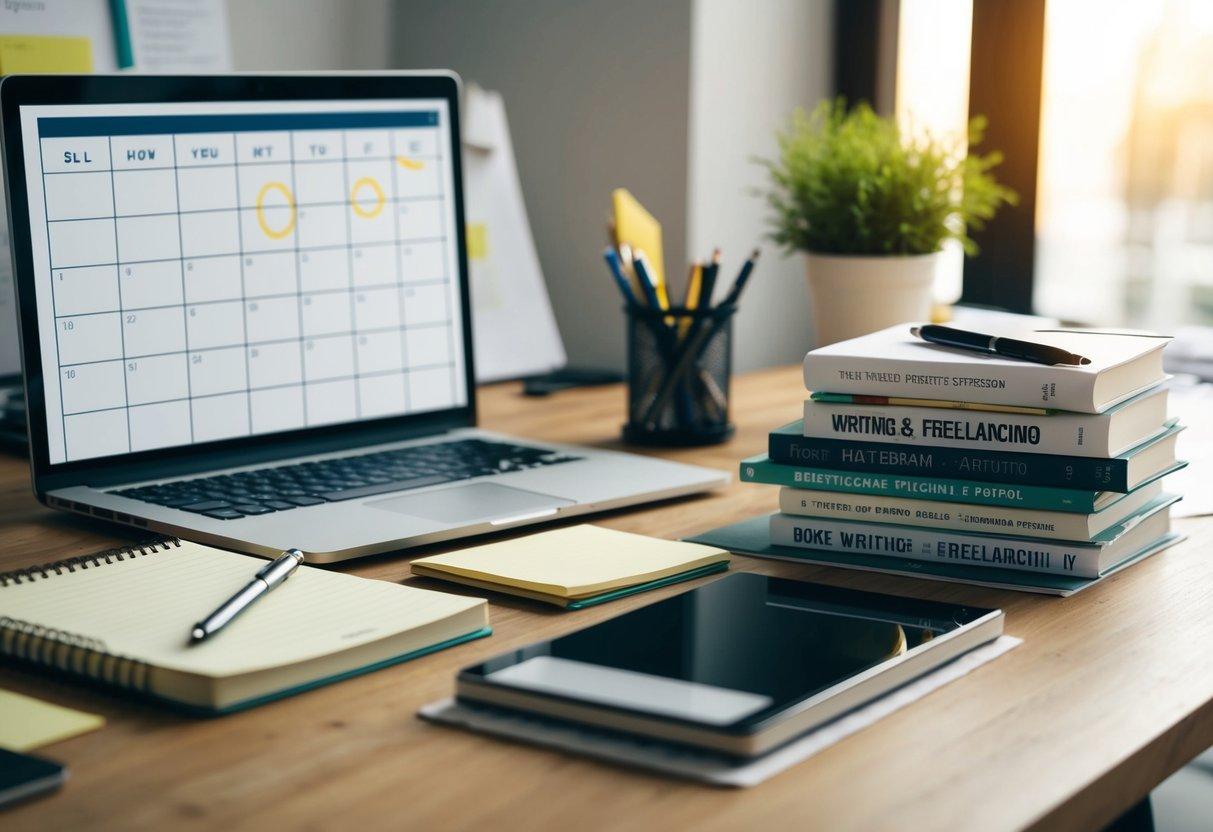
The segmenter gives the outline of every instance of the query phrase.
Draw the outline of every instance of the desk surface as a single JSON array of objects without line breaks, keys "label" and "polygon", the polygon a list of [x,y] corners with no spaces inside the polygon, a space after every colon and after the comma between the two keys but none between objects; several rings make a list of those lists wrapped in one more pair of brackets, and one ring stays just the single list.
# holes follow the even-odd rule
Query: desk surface
[{"label": "desk surface", "polygon": [[[59,794],[4,813],[5,828],[55,829],[106,826],[265,828],[357,826],[598,828],[649,825],[666,827],[981,829],[1101,827],[1213,742],[1212,560],[1203,549],[1213,540],[1213,521],[1187,520],[1176,524],[1193,539],[1072,598],[1063,599],[738,557],[737,569],[1005,609],[1009,633],[1026,639],[1023,646],[755,789],[735,792],[686,784],[422,723],[415,715],[420,705],[451,694],[456,669],[503,651],[579,628],[685,589],[680,586],[569,614],[497,595],[491,598],[492,637],[243,713],[218,719],[195,719],[8,667],[0,668],[0,685],[107,716],[104,730],[46,747],[44,754],[69,763],[72,779]],[[625,395],[617,386],[527,399],[515,383],[481,392],[484,426],[536,439],[615,446]],[[47,511],[31,498],[23,462],[0,456],[0,571],[111,545],[123,531]],[[668,457],[736,472],[738,459],[763,450],[767,431],[798,414],[804,396],[798,369],[782,368],[739,377],[734,386],[737,437],[725,446],[664,452]],[[775,488],[735,483],[718,494],[603,515],[595,521],[610,527],[673,539],[774,509]],[[373,579],[400,580],[409,576],[408,557],[389,554],[347,564],[344,569]]]}]

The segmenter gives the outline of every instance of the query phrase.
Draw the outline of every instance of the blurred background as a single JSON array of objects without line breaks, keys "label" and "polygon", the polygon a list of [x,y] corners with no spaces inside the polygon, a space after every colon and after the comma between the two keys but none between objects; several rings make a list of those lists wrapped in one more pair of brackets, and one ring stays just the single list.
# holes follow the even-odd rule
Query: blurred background
[{"label": "blurred background", "polygon": [[[970,112],[990,118],[985,148],[1000,149],[1007,157],[998,175],[1022,197],[977,238],[983,253],[956,268],[939,296],[1100,325],[1141,326],[1173,332],[1182,325],[1213,325],[1213,4],[1205,0],[1054,0],[765,0],[760,6],[742,0],[403,0],[264,0],[228,3],[233,65],[239,70],[447,68],[502,94],[509,116],[518,170],[539,257],[570,363],[586,366],[623,367],[623,327],[583,326],[586,311],[618,303],[598,261],[610,189],[625,185],[664,223],[669,258],[701,256],[715,244],[740,255],[765,234],[765,207],[751,191],[765,181],[753,158],[775,154],[774,134],[794,109],[840,93],[918,128],[961,135]],[[812,341],[800,259],[769,257],[748,295],[735,340],[738,370],[796,361]]]}]

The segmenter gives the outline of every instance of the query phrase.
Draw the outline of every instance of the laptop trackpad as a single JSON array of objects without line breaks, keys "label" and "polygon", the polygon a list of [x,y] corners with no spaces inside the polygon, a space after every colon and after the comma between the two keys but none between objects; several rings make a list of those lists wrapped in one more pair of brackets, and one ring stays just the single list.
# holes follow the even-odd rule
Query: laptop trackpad
[{"label": "laptop trackpad", "polygon": [[466,485],[391,498],[367,504],[373,507],[448,524],[461,524],[480,521],[517,518],[548,512],[553,513],[560,507],[571,505],[574,501],[539,493],[488,483],[474,483]]}]

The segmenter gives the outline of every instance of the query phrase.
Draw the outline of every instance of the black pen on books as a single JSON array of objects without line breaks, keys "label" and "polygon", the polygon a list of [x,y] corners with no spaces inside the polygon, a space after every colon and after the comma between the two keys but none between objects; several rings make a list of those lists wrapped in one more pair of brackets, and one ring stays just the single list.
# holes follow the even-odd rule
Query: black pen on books
[{"label": "black pen on books", "polygon": [[911,334],[926,341],[944,346],[995,355],[1002,357],[1045,365],[1063,365],[1080,366],[1090,364],[1091,359],[1054,346],[930,324],[911,328]]}]

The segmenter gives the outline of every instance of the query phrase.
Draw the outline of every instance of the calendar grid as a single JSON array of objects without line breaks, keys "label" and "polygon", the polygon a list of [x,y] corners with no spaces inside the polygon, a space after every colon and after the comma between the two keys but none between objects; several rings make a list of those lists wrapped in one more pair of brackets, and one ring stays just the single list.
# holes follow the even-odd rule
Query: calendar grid
[{"label": "calendar grid", "polygon": [[[201,307],[235,303],[237,299],[227,298],[220,298],[208,300],[193,300],[186,302],[188,307]],[[141,306],[126,306],[125,311],[150,311],[179,308],[181,303]],[[249,300],[272,300],[297,297],[297,292],[255,295]],[[310,296],[319,296],[348,294],[348,289],[317,289],[306,292]],[[58,317],[87,318],[93,316],[114,314],[109,309],[91,312],[80,312],[69,315],[61,315]],[[382,283],[358,287],[365,291],[383,291],[397,288],[397,283]],[[421,281],[410,284],[410,288],[432,287],[445,285],[445,281],[435,280],[433,281]],[[60,272],[70,272],[72,269],[59,269]],[[447,320],[440,323],[451,324],[452,320]],[[171,260],[155,262],[176,262]]]},{"label": "calendar grid", "polygon": [[[64,401],[63,390],[63,381],[64,371],[61,364],[59,338],[60,322],[57,316],[52,318],[54,337],[52,342],[54,346],[57,371],[56,376],[60,403]],[[43,159],[43,149],[40,142],[38,148],[39,164],[43,188],[43,212],[45,232],[50,239],[49,210],[47,203],[47,197],[45,165]],[[47,257],[48,270],[52,276],[50,282],[52,307],[57,309],[57,292],[53,275],[53,256],[48,246]],[[64,439],[63,453],[66,457],[66,416],[60,406],[59,421]]]},{"label": "calendar grid", "polygon": [[[454,386],[462,354],[456,346],[448,188],[438,123],[411,132],[392,129],[135,134],[44,136],[42,214],[49,247],[51,306],[59,389],[57,414],[66,460],[454,406],[467,397]],[[102,228],[112,243],[96,237]]]},{"label": "calendar grid", "polygon": [[[114,266],[120,265],[117,261],[105,261],[56,268],[55,271],[70,271],[74,269]],[[167,258],[133,259],[122,261],[123,265],[142,265],[166,262],[174,262],[180,258]],[[300,249],[301,253],[347,250],[348,244],[326,246],[304,247]],[[189,260],[199,260],[232,257],[234,252],[192,255]],[[444,241],[448,238],[444,235],[405,240],[404,242],[421,244]],[[391,241],[359,244],[359,248],[386,248],[394,245]],[[56,222],[75,222],[99,220],[111,220],[115,217],[92,217],[87,220],[61,220]],[[142,218],[155,215],[123,215],[117,218]],[[265,254],[268,250],[254,250],[246,253],[253,254]],[[173,216],[170,214],[162,214],[161,216]],[[436,282],[447,282],[443,280]]]},{"label": "calendar grid", "polygon": [[[218,163],[214,164],[192,164],[189,169],[201,170],[232,167],[227,163]],[[273,166],[281,163],[270,161],[266,162],[242,162],[242,166],[246,168],[254,168],[260,166]],[[294,164],[306,166],[316,164],[324,164],[328,160],[304,159],[295,159]],[[167,165],[165,166],[144,166],[137,169],[144,171],[164,171],[175,170],[174,166]],[[441,156],[430,154],[414,154],[414,158],[421,160],[441,161]],[[367,156],[358,158],[369,161],[391,161],[391,156]],[[45,175],[55,176],[62,175],[61,173],[53,173]],[[177,138],[179,134],[165,134]],[[424,199],[428,197],[412,197],[416,199]],[[189,134],[180,134],[186,137]]]},{"label": "calendar grid", "polygon": [[[172,143],[173,155],[173,180],[179,251],[182,255],[180,262],[180,280],[183,312],[186,296],[184,249],[184,245],[181,221],[180,198],[180,179],[177,166],[176,149],[176,138],[174,134]],[[187,398],[192,401],[192,381],[189,370],[190,343],[188,322],[183,318],[186,370],[185,374],[187,394]],[[191,442],[195,441],[193,407],[187,407],[187,415]],[[113,164],[111,157],[111,169]]]},{"label": "calendar grid", "polygon": [[[248,296],[245,270],[247,262],[244,250],[243,223],[236,222],[239,252],[238,256],[241,286],[241,302],[243,329],[243,342],[242,347],[245,369],[245,387],[244,392],[247,430],[250,436],[253,432],[252,398],[248,326]],[[234,180],[237,206],[242,204],[240,197],[239,164],[238,155],[235,151],[235,135],[232,136],[233,158],[232,172]]]},{"label": "calendar grid", "polygon": [[[456,395],[456,381],[453,365],[450,375],[450,395],[453,400]],[[452,355],[455,348],[452,329],[447,330],[447,342],[448,350]],[[445,295],[444,300],[446,317],[450,319],[452,315],[452,307],[449,295]],[[451,265],[448,260],[448,253],[444,247],[443,251],[444,273],[450,275]],[[440,227],[444,238],[447,233],[445,215],[440,215]],[[441,146],[437,147],[440,165],[442,154]],[[441,192],[441,197],[445,199],[445,193]]]},{"label": "calendar grid", "polygon": [[[397,278],[397,297],[401,324],[406,320],[405,302],[404,269],[402,258],[402,250],[400,220],[400,208],[393,204],[392,209],[395,238],[394,249],[394,261]],[[399,336],[402,367],[409,367],[407,344],[407,338],[403,330]],[[398,197],[400,191],[396,166],[392,165],[392,194]],[[394,159],[397,157],[394,134],[388,133],[389,158]],[[406,411],[411,404],[411,394],[408,385],[404,385],[404,399]]]},{"label": "calendar grid", "polygon": [[[347,135],[343,130],[341,134],[342,152],[342,170],[343,192],[348,195],[351,210],[343,211],[346,228],[348,275],[350,298],[350,318],[352,330],[357,330],[354,278],[354,250],[351,243],[352,237],[352,210],[354,206],[354,198],[349,181]],[[359,364],[358,335],[352,339],[352,359],[355,379],[354,388],[355,416],[360,418],[362,414],[361,388],[359,374]]]},{"label": "calendar grid", "polygon": [[[246,211],[255,210],[255,206],[241,206],[237,208],[210,208],[186,209],[179,211],[153,211],[119,215],[125,217],[146,217],[183,216],[226,213],[236,210]],[[62,223],[70,223],[82,221],[111,219],[111,216],[99,215],[98,216],[49,219],[48,223],[53,226]],[[385,197],[384,202],[403,203],[432,202],[437,199],[438,195],[389,199]],[[307,203],[306,207],[341,207],[349,204],[348,200]],[[376,243],[367,243],[367,245],[393,245],[391,241]],[[78,175],[76,174],[52,174],[57,177]],[[437,236],[429,239],[440,240],[445,237]],[[248,164],[241,167],[255,167]],[[173,170],[171,167],[162,170]]]},{"label": "calendar grid", "polygon": [[[312,383],[325,384],[342,381],[353,381],[359,378],[385,378],[400,374],[408,375],[409,373],[448,369],[454,366],[451,361],[429,365],[425,365],[397,370],[369,371],[356,377],[352,375],[347,376],[329,377],[315,379]],[[193,395],[161,399],[138,403],[135,407],[141,407],[178,402],[191,402],[209,398],[213,399],[233,395],[233,391],[222,391],[213,393],[201,393]],[[76,411],[66,415],[79,416],[129,409],[127,405],[117,405],[115,406]],[[300,384],[293,382],[287,382],[255,388],[259,391],[286,390],[298,388]]]},{"label": "calendar grid", "polygon": [[[350,338],[359,333],[370,335],[430,329],[441,329],[449,327],[451,321],[436,321],[423,324],[414,324],[407,328],[402,326],[394,326],[348,331],[332,332],[310,336],[305,340],[318,341],[342,338]],[[173,355],[201,354],[234,349],[241,346],[240,344],[199,347],[189,351],[176,350],[124,356],[124,358],[155,358]],[[112,363],[115,359],[103,358],[91,361],[78,361],[60,365],[63,369],[84,367],[101,364]],[[273,346],[299,342],[300,338],[290,337],[256,342],[256,346]],[[430,367],[445,367],[448,363],[442,362]],[[393,372],[408,372],[407,366]],[[115,313],[92,313],[99,315],[110,315]]]},{"label": "calendar grid", "polygon": [[[130,425],[129,410],[130,397],[126,371],[126,348],[125,344],[126,332],[124,321],[125,314],[121,275],[122,266],[120,261],[117,265],[119,328],[121,343],[121,362],[124,404],[126,413],[127,451],[132,445]],[[120,252],[117,219],[116,190],[114,180],[114,173],[112,161],[112,137],[107,137],[108,150],[111,161],[108,166],[111,186],[111,202],[113,213],[111,220],[113,225],[116,260],[120,260]]]},{"label": "calendar grid", "polygon": [[[305,329],[303,311],[303,283],[300,244],[301,235],[298,226],[298,213],[300,209],[296,206],[296,225],[294,237],[294,256],[296,287],[296,315],[299,328],[299,342],[301,407],[304,425],[308,424],[308,407],[305,344]],[[291,190],[294,195],[299,193],[295,170],[296,161],[293,150],[296,132],[288,131],[288,142],[292,149],[290,156]]]}]

